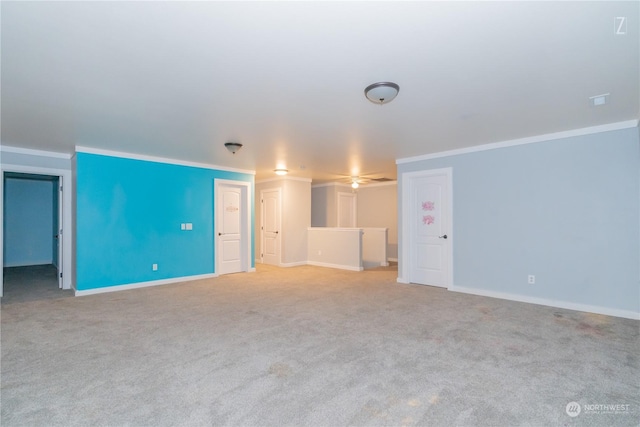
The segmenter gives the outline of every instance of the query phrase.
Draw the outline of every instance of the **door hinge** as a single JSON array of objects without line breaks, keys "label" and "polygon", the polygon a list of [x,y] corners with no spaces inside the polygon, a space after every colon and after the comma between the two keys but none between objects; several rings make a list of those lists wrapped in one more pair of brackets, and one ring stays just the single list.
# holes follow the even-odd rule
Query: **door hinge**
[{"label": "door hinge", "polygon": [[63,186],[60,186],[60,192],[64,191],[63,190]]},{"label": "door hinge", "polygon": [[60,279],[61,278],[63,277],[63,273],[61,271],[59,274]]}]

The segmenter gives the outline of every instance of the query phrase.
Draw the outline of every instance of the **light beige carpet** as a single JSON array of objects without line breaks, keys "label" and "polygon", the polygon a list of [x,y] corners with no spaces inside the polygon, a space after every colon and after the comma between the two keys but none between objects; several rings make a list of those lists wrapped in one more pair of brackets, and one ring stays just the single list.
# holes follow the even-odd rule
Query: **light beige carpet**
[{"label": "light beige carpet", "polygon": [[[192,426],[219,425],[246,426],[341,426],[352,425],[393,426],[466,426],[638,425],[640,411],[639,322],[635,321],[449,292],[443,289],[396,283],[397,272],[392,268],[353,272],[306,266],[287,269],[259,265],[256,273],[228,275],[213,279],[83,297],[54,298],[20,297],[21,283],[6,284],[7,293],[2,302],[1,426]],[[581,405],[581,413],[573,418],[566,413],[567,404],[574,401]],[[596,411],[595,405],[625,404],[616,412]]]}]

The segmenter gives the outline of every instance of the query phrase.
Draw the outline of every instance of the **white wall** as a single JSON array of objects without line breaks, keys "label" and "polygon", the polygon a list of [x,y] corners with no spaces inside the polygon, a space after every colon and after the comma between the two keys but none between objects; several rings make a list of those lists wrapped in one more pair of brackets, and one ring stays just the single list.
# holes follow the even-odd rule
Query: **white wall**
[{"label": "white wall", "polygon": [[329,224],[327,208],[327,205],[329,186],[312,186],[311,213],[311,227],[325,227]]},{"label": "white wall", "polygon": [[283,225],[282,248],[282,263],[285,265],[297,265],[306,263],[307,257],[307,235],[306,231],[311,224],[311,184],[310,180],[307,181],[288,179],[284,181],[283,202],[283,212],[282,221]]},{"label": "white wall", "polygon": [[[398,162],[398,175],[401,180],[404,173],[448,167],[452,168],[453,228],[451,235],[453,247],[453,289],[473,293],[625,317],[640,318],[640,225],[640,144],[638,127],[587,134],[578,131],[574,136],[421,160]],[[400,236],[399,281],[405,280],[410,249],[402,244],[409,236]],[[537,276],[533,286],[526,282],[529,274]],[[408,211],[411,207],[399,200],[400,205]]]},{"label": "white wall", "polygon": [[337,227],[337,193],[339,190],[344,191],[347,189],[351,192],[351,187],[343,184],[330,183],[312,186],[311,213],[312,216],[311,221],[311,227]]},{"label": "white wall", "polygon": [[[397,261],[398,255],[398,219],[397,196],[397,181],[369,184],[361,185],[357,190],[357,212],[356,227],[388,228],[387,256],[390,260]],[[312,186],[312,214],[311,227],[337,227],[337,208],[336,201],[337,193],[341,191],[352,191],[350,185],[338,183],[332,183]]]},{"label": "white wall", "polygon": [[389,265],[387,251],[388,233],[388,229],[384,228],[362,228],[362,261],[364,269]]},{"label": "white wall", "polygon": [[362,230],[357,228],[336,228],[312,227],[308,229],[308,264],[318,266],[359,271],[363,270],[362,257]]},{"label": "white wall", "polygon": [[261,234],[262,212],[260,198],[261,191],[271,189],[280,188],[282,197],[281,204],[281,228],[280,232],[281,246],[281,266],[305,265],[307,260],[307,228],[311,226],[311,180],[286,177],[260,181],[255,183],[255,201],[256,211],[255,216],[256,220],[255,259],[260,263],[261,245]]},{"label": "white wall", "polygon": [[392,182],[362,185],[358,190],[357,205],[357,227],[380,227],[388,229],[387,238],[387,256],[389,260],[397,260],[398,256],[398,236],[397,181]]},{"label": "white wall", "polygon": [[1,164],[27,166],[36,168],[71,170],[71,155],[33,150],[21,149],[0,145],[1,159]]}]

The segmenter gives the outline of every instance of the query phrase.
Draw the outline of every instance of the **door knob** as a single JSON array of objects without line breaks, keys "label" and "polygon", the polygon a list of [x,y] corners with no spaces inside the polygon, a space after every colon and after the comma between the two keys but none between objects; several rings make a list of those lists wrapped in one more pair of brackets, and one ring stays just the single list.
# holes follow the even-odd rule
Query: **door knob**
[{"label": "door knob", "polygon": [[447,239],[447,235],[445,234],[441,236],[438,237],[440,238]]},{"label": "door knob", "polygon": [[276,231],[275,230],[275,234],[278,234],[280,232]]},{"label": "door knob", "polygon": [[222,236],[224,234],[220,232],[219,231],[218,236]]}]

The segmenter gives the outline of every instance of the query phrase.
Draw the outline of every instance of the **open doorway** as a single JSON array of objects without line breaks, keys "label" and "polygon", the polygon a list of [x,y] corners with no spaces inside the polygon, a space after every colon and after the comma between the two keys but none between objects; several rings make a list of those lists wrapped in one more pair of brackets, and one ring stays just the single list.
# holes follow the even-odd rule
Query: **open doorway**
[{"label": "open doorway", "polygon": [[62,190],[62,176],[4,171],[3,178],[3,293],[6,297],[22,299],[37,294],[51,294],[63,288],[62,276],[63,272],[62,222],[63,218],[61,190]]}]

